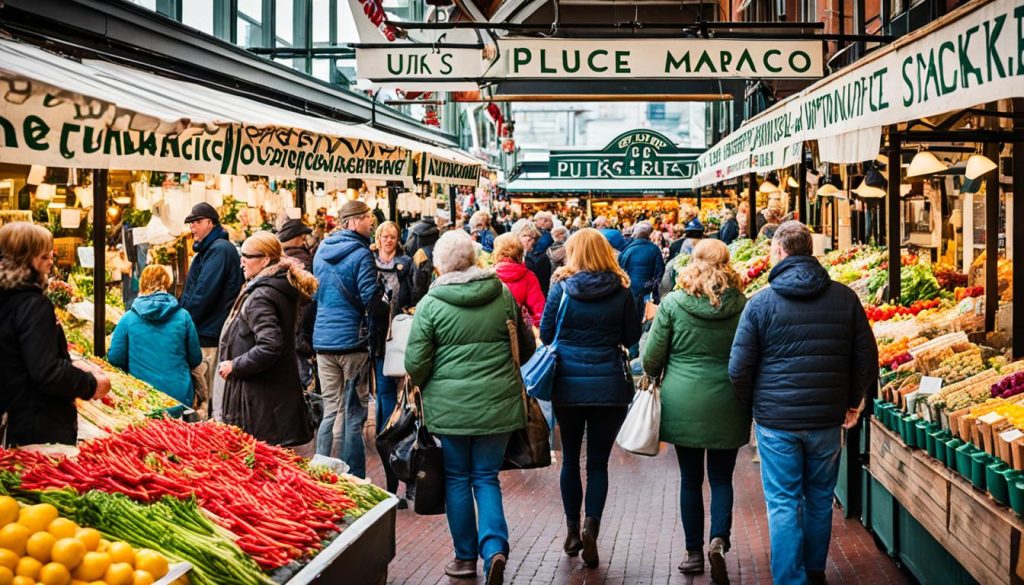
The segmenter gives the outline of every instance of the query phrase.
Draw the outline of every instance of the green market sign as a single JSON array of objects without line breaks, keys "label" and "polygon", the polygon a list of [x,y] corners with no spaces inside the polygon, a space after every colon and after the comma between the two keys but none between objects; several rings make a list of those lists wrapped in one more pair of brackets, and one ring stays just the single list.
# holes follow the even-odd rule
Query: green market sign
[{"label": "green market sign", "polygon": [[947,15],[945,26],[929,27],[861,61],[842,74],[824,80],[791,97],[751,120],[699,157],[695,181],[699,187],[751,172],[765,172],[793,164],[799,160],[798,145],[805,141],[822,139],[960,110],[1003,99],[1024,97],[1024,0],[975,1]]},{"label": "green market sign", "polygon": [[551,178],[594,179],[642,178],[647,179],[690,179],[693,175],[693,167],[697,152],[681,149],[665,136],[655,131],[642,129],[627,132],[617,137],[601,150],[593,151],[552,151],[549,160],[549,174]]},{"label": "green market sign", "polygon": [[420,181],[438,184],[467,186],[478,187],[481,168],[480,164],[463,163],[446,160],[423,152],[419,160],[419,171],[417,175]]},{"label": "green market sign", "polygon": [[543,39],[511,37],[497,40],[499,58],[493,63],[484,59],[481,50],[460,48],[409,46],[397,42],[385,47],[359,48],[356,53],[358,77],[376,82],[421,81],[445,82],[511,79],[684,79],[763,78],[815,79],[823,76],[823,44],[817,40],[770,41],[766,40],[645,39]]},{"label": "green market sign", "polygon": [[411,157],[407,149],[364,139],[348,138],[282,127],[260,127],[243,124],[226,124],[209,127],[180,125],[126,112],[109,103],[68,93],[32,80],[5,78],[0,73],[0,85],[19,88],[0,97],[0,160],[10,163],[83,168],[136,169],[211,174],[257,175],[322,179],[346,176],[358,178],[402,181],[412,185]]}]

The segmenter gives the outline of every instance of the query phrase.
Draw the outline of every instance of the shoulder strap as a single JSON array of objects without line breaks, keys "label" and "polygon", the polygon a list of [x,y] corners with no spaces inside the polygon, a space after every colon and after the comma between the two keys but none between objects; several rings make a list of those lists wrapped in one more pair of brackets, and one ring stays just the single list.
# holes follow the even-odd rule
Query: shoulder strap
[{"label": "shoulder strap", "polygon": [[552,341],[551,346],[557,345],[562,325],[566,311],[569,299],[567,292],[563,283],[563,288],[556,320],[556,328],[555,335]]}]

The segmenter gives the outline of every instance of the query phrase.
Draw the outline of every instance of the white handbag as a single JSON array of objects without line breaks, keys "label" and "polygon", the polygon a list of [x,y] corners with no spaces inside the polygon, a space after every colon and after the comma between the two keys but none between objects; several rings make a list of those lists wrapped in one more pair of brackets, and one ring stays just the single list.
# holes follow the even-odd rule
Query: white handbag
[{"label": "white handbag", "polygon": [[644,376],[637,384],[637,391],[630,406],[625,420],[617,436],[616,441],[620,447],[631,453],[646,456],[656,456],[659,452],[660,415],[661,411],[660,392],[658,384],[648,376]]},{"label": "white handbag", "polygon": [[399,314],[393,318],[386,343],[383,370],[384,375],[390,377],[403,377],[407,374],[404,364],[406,349],[413,322],[413,315]]}]

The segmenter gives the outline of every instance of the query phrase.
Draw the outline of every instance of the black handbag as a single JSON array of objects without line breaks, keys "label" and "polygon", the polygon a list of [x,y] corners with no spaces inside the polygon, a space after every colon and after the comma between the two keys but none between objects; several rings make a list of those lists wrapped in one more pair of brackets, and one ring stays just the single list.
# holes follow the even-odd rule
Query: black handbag
[{"label": "black handbag", "polygon": [[416,494],[413,507],[415,513],[421,515],[439,515],[445,513],[445,501],[446,493],[443,450],[437,439],[421,424],[416,434],[417,438],[414,450],[415,470],[415,486]]},{"label": "black handbag", "polygon": [[[551,458],[548,423],[536,398],[528,395],[524,384],[521,393],[527,420],[525,427],[512,432],[506,450],[501,470],[545,468],[551,464]],[[518,342],[518,324],[511,318],[506,321],[510,338],[513,361],[518,372],[520,368],[520,356]]]},{"label": "black handbag", "polygon": [[[397,478],[407,483],[413,483],[415,474],[413,452],[420,426],[416,397],[419,391],[407,379],[402,382],[403,390],[398,395],[398,402],[395,409],[383,430],[376,436],[376,447],[384,465],[389,467]],[[415,395],[410,400],[410,393]]]}]

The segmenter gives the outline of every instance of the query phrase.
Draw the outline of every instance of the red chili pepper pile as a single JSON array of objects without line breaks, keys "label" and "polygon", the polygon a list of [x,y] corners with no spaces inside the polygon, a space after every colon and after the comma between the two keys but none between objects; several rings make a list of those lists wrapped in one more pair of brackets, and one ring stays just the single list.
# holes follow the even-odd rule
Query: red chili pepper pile
[{"label": "red chili pepper pile", "polygon": [[144,425],[130,428],[116,435],[83,443],[76,459],[52,458],[29,452],[9,451],[0,456],[0,466],[21,474],[23,489],[72,487],[83,492],[91,489],[123,493],[136,500],[153,502],[167,495],[183,499],[194,495],[213,520],[239,537],[236,543],[264,569],[275,569],[318,549],[325,534],[338,529],[334,524],[356,505],[343,492],[314,478],[298,465],[302,458],[287,450],[265,444],[235,427],[216,423],[190,424],[171,419],[147,421]]}]

